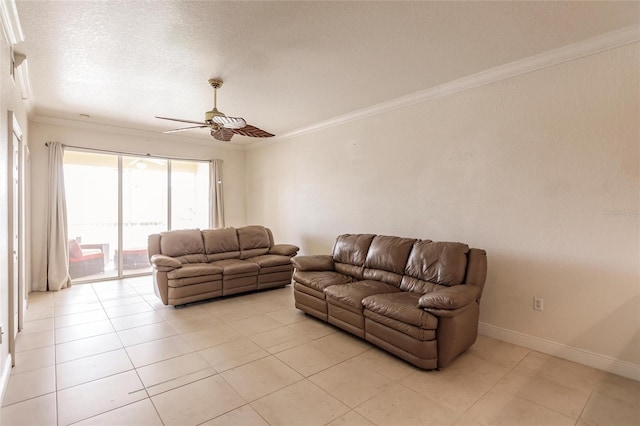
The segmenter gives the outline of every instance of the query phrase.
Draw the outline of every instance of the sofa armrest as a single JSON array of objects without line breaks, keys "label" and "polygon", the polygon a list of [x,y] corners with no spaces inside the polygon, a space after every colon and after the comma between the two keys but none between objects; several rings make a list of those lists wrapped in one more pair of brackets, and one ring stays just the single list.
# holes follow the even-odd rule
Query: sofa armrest
[{"label": "sofa armrest", "polygon": [[419,299],[419,306],[426,309],[430,312],[435,311],[453,311],[462,308],[477,299],[479,292],[478,287],[471,285],[459,285],[445,288],[425,294]]},{"label": "sofa armrest", "polygon": [[310,255],[308,256],[297,256],[292,258],[291,262],[296,269],[300,271],[334,271],[334,263],[333,258],[329,255]]},{"label": "sofa armrest", "polygon": [[157,269],[161,268],[165,271],[179,268],[183,265],[179,260],[165,255],[160,254],[156,254],[151,257],[150,261],[153,266]]},{"label": "sofa armrest", "polygon": [[269,253],[270,254],[286,256],[294,256],[299,251],[299,247],[294,245],[288,244],[276,244],[271,247]]}]

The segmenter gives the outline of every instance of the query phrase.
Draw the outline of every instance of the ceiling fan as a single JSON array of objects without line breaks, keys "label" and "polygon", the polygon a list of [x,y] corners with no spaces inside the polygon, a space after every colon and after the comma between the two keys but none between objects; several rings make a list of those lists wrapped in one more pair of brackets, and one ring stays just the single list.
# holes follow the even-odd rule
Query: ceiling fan
[{"label": "ceiling fan", "polygon": [[155,116],[159,119],[195,124],[195,126],[190,126],[166,131],[162,133],[174,133],[192,129],[203,128],[211,128],[210,133],[213,138],[220,141],[230,141],[234,134],[252,137],[273,137],[274,135],[249,124],[242,118],[238,117],[229,117],[217,110],[217,89],[221,87],[223,82],[218,79],[209,79],[208,82],[214,90],[214,105],[212,110],[205,113],[205,118],[203,122]]}]

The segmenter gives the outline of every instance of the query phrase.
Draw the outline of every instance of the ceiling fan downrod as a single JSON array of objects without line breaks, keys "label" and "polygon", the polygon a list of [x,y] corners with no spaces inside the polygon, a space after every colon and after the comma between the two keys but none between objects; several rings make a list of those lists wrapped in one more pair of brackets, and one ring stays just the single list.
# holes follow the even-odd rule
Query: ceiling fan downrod
[{"label": "ceiling fan downrod", "polygon": [[209,79],[208,82],[214,90],[214,105],[212,110],[205,113],[205,121],[209,123],[212,121],[213,117],[218,116],[224,116],[224,114],[217,110],[217,89],[221,87],[223,83],[222,80],[216,79]]}]

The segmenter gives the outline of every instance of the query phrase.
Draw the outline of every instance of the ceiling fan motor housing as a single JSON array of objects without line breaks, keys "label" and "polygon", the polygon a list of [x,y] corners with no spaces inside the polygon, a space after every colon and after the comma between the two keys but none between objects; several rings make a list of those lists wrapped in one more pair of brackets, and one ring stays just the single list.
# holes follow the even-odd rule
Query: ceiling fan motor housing
[{"label": "ceiling fan motor housing", "polygon": [[207,111],[205,114],[205,122],[210,123],[212,122],[213,117],[218,116],[225,116],[225,114],[217,110],[217,109],[214,105],[214,107],[211,111]]}]

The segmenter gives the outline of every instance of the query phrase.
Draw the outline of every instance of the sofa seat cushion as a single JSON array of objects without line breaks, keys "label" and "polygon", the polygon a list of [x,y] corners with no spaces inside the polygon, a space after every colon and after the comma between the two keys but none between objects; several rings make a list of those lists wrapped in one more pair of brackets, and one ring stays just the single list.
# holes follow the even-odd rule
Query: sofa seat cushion
[{"label": "sofa seat cushion", "polygon": [[377,281],[369,280],[365,280],[346,284],[327,287],[324,291],[328,301],[334,300],[345,305],[361,310],[363,309],[362,300],[369,296],[379,294],[400,292],[398,288],[392,285]]},{"label": "sofa seat cushion", "polygon": [[98,253],[91,253],[83,254],[82,256],[78,257],[71,257],[69,258],[69,262],[73,263],[74,262],[80,262],[85,261],[91,259],[101,259],[105,256],[104,255],[100,250]]},{"label": "sofa seat cushion", "polygon": [[421,294],[409,292],[400,292],[391,294],[379,294],[366,297],[362,302],[364,308],[384,317],[390,318],[425,329],[436,329],[438,324],[438,319],[433,315],[420,308],[418,304]]},{"label": "sofa seat cushion", "polygon": [[295,271],[293,279],[298,282],[319,292],[323,293],[325,288],[329,287],[329,286],[345,284],[351,282],[351,278],[333,271],[309,271],[311,272]]},{"label": "sofa seat cushion", "polygon": [[261,268],[267,267],[280,266],[285,265],[289,266],[291,263],[290,257],[281,255],[267,254],[246,259],[247,262],[252,262],[258,264]]},{"label": "sofa seat cushion", "polygon": [[254,273],[258,272],[260,266],[256,263],[248,262],[238,259],[226,259],[212,262],[211,265],[217,266],[222,268],[224,275],[234,275],[241,274]]},{"label": "sofa seat cushion", "polygon": [[436,329],[426,329],[389,317],[380,315],[365,308],[363,312],[365,319],[365,326],[367,333],[376,335],[378,338],[382,338],[388,342],[407,350],[413,345],[409,344],[400,344],[404,341],[406,343],[406,339],[401,338],[400,341],[392,338],[394,333],[387,332],[393,330],[407,335],[419,341],[427,341],[436,339]]},{"label": "sofa seat cushion", "polygon": [[224,271],[221,267],[209,264],[197,263],[183,265],[181,268],[172,270],[167,273],[167,277],[169,280],[173,280],[198,276],[205,276],[221,274]]}]

